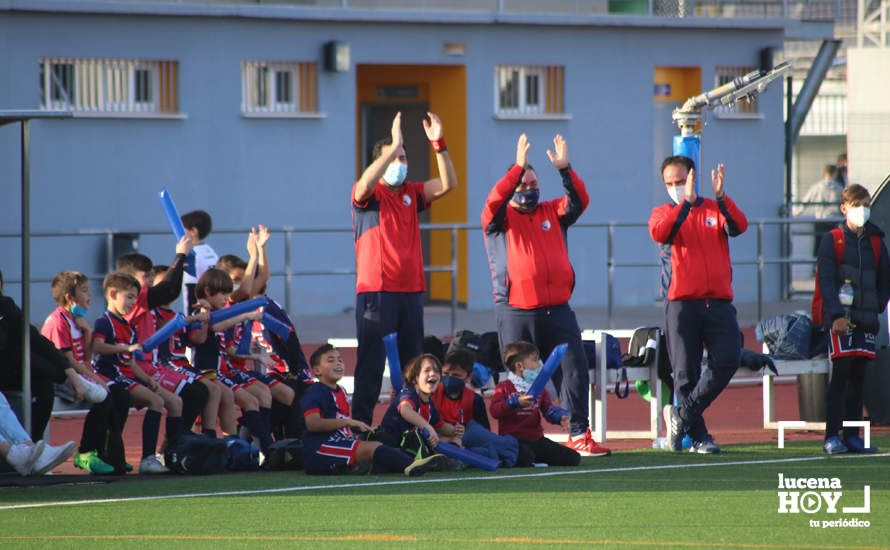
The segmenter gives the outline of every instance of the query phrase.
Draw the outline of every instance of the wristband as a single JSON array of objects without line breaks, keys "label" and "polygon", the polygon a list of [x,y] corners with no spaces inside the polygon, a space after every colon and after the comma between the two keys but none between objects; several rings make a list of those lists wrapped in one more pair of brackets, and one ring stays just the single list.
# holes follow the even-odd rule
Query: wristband
[{"label": "wristband", "polygon": [[436,153],[446,152],[447,146],[443,136],[438,139],[429,141]]}]

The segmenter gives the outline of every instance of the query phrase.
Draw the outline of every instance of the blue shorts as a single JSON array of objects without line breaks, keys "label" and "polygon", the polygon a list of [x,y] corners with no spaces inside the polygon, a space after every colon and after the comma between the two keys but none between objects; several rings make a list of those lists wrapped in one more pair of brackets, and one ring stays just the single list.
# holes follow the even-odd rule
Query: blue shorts
[{"label": "blue shorts", "polygon": [[262,383],[271,388],[276,385],[281,383],[281,380],[273,376],[254,371],[246,371],[245,374],[254,379]]},{"label": "blue shorts", "polygon": [[316,449],[309,447],[304,447],[303,453],[304,465],[304,471],[308,474],[318,475],[338,473],[338,471],[356,463],[356,458],[360,440],[337,439],[333,438],[325,441]]},{"label": "blue shorts", "polygon": [[245,373],[237,370],[231,370],[229,375],[225,375],[217,371],[217,379],[225,385],[234,391],[245,388],[256,382],[256,380],[252,378]]},{"label": "blue shorts", "polygon": [[131,391],[141,383],[134,379],[126,376],[120,373],[118,373],[111,377],[101,374],[98,375],[109,385],[116,384],[124,388],[128,391]]}]

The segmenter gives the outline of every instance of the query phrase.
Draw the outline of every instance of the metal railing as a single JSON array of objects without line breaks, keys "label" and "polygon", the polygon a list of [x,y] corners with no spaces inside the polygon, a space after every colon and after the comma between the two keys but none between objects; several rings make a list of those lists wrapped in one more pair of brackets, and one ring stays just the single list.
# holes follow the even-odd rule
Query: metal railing
[{"label": "metal railing", "polygon": [[[766,267],[772,265],[783,266],[783,272],[787,274],[793,265],[815,265],[815,258],[795,258],[790,254],[771,257],[765,255],[765,228],[772,226],[782,228],[778,239],[789,239],[791,234],[790,227],[796,225],[810,225],[834,220],[799,217],[754,220],[750,221],[748,233],[754,228],[756,243],[756,252],[754,257],[734,259],[733,266],[756,266],[757,316],[762,318],[764,297],[764,272]],[[356,272],[354,266],[331,269],[294,269],[293,264],[294,236],[299,235],[353,233],[352,227],[326,227],[304,228],[283,227],[270,229],[273,234],[284,234],[284,270],[274,271],[269,276],[283,278],[285,307],[288,312],[293,312],[293,279],[297,277],[318,276],[354,276]],[[615,306],[615,274],[618,269],[661,269],[660,261],[624,261],[616,258],[616,229],[642,229],[646,231],[647,223],[641,221],[611,222],[599,222],[577,223],[572,228],[600,229],[605,231],[606,256],[604,265],[607,269],[606,302],[608,328],[612,328]],[[456,330],[458,303],[457,291],[459,270],[458,249],[458,237],[460,232],[481,232],[479,225],[461,224],[422,224],[419,229],[431,231],[447,231],[450,235],[450,260],[449,264],[425,266],[425,273],[450,273],[450,322],[452,335]],[[120,232],[112,229],[102,229],[73,232],[33,232],[31,238],[78,237],[103,237],[107,261],[106,271],[113,270],[114,236]],[[169,231],[156,230],[134,231],[126,232],[149,236],[169,235]],[[245,234],[249,229],[214,229],[214,234]],[[51,278],[31,277],[31,284],[51,282]],[[19,233],[0,233],[0,238],[20,239]],[[783,275],[781,284],[791,286],[787,275]],[[103,274],[87,274],[92,279],[102,279]],[[21,280],[9,279],[6,284],[21,283]],[[788,289],[783,288],[781,296],[785,296]],[[791,250],[791,246],[783,247],[779,250]]]}]

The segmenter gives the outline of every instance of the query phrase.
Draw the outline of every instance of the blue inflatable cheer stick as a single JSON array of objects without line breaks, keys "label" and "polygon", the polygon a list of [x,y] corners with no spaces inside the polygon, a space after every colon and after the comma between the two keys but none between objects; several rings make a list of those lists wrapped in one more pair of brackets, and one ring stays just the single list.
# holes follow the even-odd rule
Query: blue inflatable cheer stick
[{"label": "blue inflatable cheer stick", "polygon": [[250,312],[266,305],[268,301],[268,297],[259,297],[253,299],[238,303],[223,309],[211,312],[209,323],[211,326],[242,314]]},{"label": "blue inflatable cheer stick", "polygon": [[252,335],[252,323],[246,322],[247,321],[241,323],[242,330],[241,334],[241,338],[238,344],[236,353],[239,355],[249,355],[251,351]]},{"label": "blue inflatable cheer stick", "polygon": [[[480,469],[488,471],[496,471],[499,465],[498,460],[483,456],[455,445],[441,441],[434,450],[444,455]],[[422,429],[422,435],[428,439],[429,435],[428,429]]]},{"label": "blue inflatable cheer stick", "polygon": [[564,343],[555,347],[532,384],[527,394],[532,396],[537,400],[555,371],[559,366],[562,359],[567,349],[568,344]]},{"label": "blue inflatable cheer stick", "polygon": [[189,325],[181,314],[178,314],[143,342],[141,344],[143,353],[150,352],[167,340],[177,332]]},{"label": "blue inflatable cheer stick", "polygon": [[268,313],[264,312],[262,318],[262,323],[265,329],[266,329],[277,336],[282,340],[286,340],[291,332],[291,327],[277,319]]},{"label": "blue inflatable cheer stick", "polygon": [[400,392],[403,386],[402,375],[402,371],[398,352],[397,343],[398,333],[394,332],[384,336],[382,339],[386,349],[386,353],[389,365],[391,384],[396,393]]},{"label": "blue inflatable cheer stick", "polygon": [[182,221],[169,192],[165,186],[159,193],[159,198],[172,230],[177,241],[181,240],[186,234]]}]

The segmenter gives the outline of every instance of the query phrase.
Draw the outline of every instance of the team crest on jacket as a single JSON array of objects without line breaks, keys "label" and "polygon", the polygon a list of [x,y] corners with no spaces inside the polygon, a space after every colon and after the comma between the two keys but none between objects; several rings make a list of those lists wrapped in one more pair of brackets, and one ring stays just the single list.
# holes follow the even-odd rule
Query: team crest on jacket
[{"label": "team crest on jacket", "polygon": [[409,206],[412,204],[412,200],[410,196],[406,194],[405,194],[403,195],[402,196],[402,201],[405,206]]},{"label": "team crest on jacket", "polygon": [[549,220],[545,219],[542,223],[541,228],[545,231],[549,231],[551,228],[551,224]]},{"label": "team crest on jacket", "polygon": [[717,218],[713,216],[709,216],[705,218],[705,225],[708,227],[716,227],[717,225]]}]

